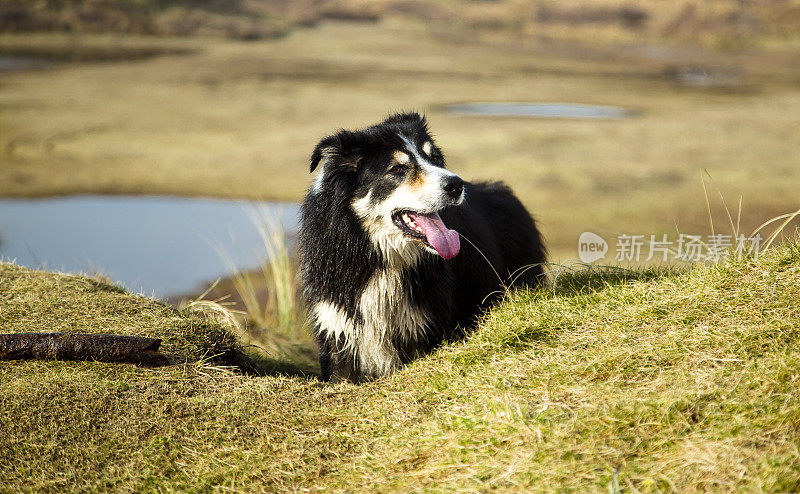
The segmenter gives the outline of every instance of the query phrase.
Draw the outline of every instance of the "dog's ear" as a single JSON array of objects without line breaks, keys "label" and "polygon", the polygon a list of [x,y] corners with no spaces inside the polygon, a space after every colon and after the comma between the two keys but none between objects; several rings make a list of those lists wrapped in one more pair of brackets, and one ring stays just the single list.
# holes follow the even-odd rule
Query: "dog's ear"
[{"label": "dog's ear", "polygon": [[344,132],[323,138],[316,146],[311,156],[310,165],[310,172],[313,172],[321,163],[324,164],[330,162],[340,165],[344,168],[350,170],[355,170],[361,158],[355,150],[351,142],[353,140],[351,135]]},{"label": "dog's ear", "polygon": [[310,172],[314,171],[322,160],[331,158],[340,153],[341,148],[338,136],[328,136],[319,142],[312,153],[310,164]]}]

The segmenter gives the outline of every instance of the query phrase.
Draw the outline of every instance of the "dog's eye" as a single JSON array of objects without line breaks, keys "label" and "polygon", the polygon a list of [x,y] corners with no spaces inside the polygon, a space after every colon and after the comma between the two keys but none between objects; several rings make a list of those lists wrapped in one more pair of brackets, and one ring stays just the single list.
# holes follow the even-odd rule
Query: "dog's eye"
[{"label": "dog's eye", "polygon": [[388,171],[389,174],[396,175],[401,175],[403,174],[405,170],[405,166],[400,164],[395,164],[397,165],[392,166]]}]

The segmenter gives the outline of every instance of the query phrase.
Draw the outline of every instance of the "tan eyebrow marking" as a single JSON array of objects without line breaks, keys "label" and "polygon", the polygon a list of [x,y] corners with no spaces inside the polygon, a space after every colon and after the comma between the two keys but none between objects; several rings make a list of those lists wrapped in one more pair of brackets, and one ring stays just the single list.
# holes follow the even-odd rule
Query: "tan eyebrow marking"
[{"label": "tan eyebrow marking", "polygon": [[414,169],[411,174],[409,178],[408,183],[410,189],[415,192],[424,187],[430,178],[427,173],[419,169]]},{"label": "tan eyebrow marking", "polygon": [[401,151],[397,150],[393,153],[394,160],[401,164],[406,164],[410,162],[410,159],[409,155]]},{"label": "tan eyebrow marking", "polygon": [[423,144],[422,149],[423,151],[426,155],[431,156],[432,147],[432,143],[429,141],[427,141]]}]

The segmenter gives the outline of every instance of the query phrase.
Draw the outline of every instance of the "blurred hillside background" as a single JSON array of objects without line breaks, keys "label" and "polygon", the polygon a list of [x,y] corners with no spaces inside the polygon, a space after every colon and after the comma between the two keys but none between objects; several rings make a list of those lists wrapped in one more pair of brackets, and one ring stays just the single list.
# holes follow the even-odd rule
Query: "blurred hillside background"
[{"label": "blurred hillside background", "polygon": [[[306,162],[313,146],[326,132],[372,124],[394,110],[424,111],[447,156],[449,167],[469,180],[500,179],[508,182],[540,221],[555,261],[575,258],[578,235],[586,229],[612,238],[619,233],[709,233],[709,215],[728,234],[736,222],[745,234],[768,219],[799,208],[800,171],[800,1],[528,0],[302,0],[298,1],[236,0],[1,0],[0,5],[0,53],[7,66],[0,76],[0,197],[39,197],[74,194],[143,194],[299,201],[311,180]],[[571,103],[620,107],[623,118],[597,119],[467,116],[449,111],[448,105],[476,102]],[[734,217],[729,222],[723,199]]]}]

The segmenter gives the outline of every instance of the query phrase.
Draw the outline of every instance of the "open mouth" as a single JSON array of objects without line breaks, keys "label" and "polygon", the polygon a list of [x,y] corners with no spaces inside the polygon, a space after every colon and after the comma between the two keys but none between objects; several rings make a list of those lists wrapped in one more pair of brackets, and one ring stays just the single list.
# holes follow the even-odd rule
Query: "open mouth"
[{"label": "open mouth", "polygon": [[420,242],[424,245],[433,249],[443,258],[448,259],[456,256],[460,250],[460,238],[458,232],[451,230],[446,227],[438,213],[424,213],[408,210],[399,210],[392,214],[393,222],[404,235]]}]

